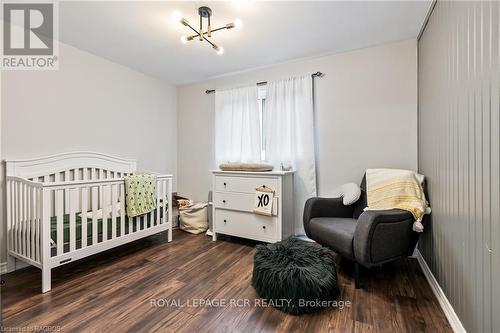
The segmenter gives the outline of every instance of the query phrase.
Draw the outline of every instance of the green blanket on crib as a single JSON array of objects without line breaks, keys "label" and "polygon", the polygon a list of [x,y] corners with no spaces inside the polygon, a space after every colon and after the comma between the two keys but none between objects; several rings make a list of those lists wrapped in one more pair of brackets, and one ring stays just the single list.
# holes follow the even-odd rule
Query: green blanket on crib
[{"label": "green blanket on crib", "polygon": [[126,198],[126,208],[128,216],[133,217],[145,214],[150,212],[156,208],[156,176],[149,174],[136,174],[124,177]]}]

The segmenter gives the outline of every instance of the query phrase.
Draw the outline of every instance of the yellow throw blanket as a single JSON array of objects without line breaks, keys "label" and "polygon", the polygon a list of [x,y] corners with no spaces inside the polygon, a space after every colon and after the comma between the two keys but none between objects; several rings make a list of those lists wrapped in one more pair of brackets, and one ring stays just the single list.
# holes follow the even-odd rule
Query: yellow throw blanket
[{"label": "yellow throw blanket", "polygon": [[150,212],[156,208],[156,176],[148,174],[136,174],[124,177],[126,197],[126,209],[128,217],[133,217],[145,214]]},{"label": "yellow throw blanket", "polygon": [[400,209],[405,210],[411,213],[415,219],[413,230],[419,232],[423,232],[423,226],[421,222],[424,214],[430,213],[430,209],[424,194],[422,186],[424,176],[420,175],[408,170],[390,169],[368,169],[366,173],[367,199],[368,207],[364,210],[377,210]]}]

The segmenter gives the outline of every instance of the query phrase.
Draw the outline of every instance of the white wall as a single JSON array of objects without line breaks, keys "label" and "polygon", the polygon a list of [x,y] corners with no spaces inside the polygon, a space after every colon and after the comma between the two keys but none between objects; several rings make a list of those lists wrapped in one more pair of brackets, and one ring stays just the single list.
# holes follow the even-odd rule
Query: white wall
[{"label": "white wall", "polygon": [[343,183],[352,181],[359,182],[365,169],[376,167],[406,168],[416,170],[417,166],[417,80],[416,41],[410,40],[391,44],[327,56],[287,63],[267,68],[220,78],[200,83],[182,86],[177,88],[178,126],[178,192],[195,200],[206,200],[211,181],[209,170],[216,167],[214,157],[214,94],[206,95],[204,90],[238,86],[321,71],[327,75],[316,80],[316,114],[318,133],[318,184],[320,195],[327,195],[329,190]]},{"label": "white wall", "polygon": [[[60,62],[58,71],[3,71],[1,79],[1,90],[2,94],[1,107],[1,160],[16,158],[32,157],[54,153],[78,150],[87,150],[107,153],[120,157],[137,159],[139,169],[143,170],[176,174],[176,151],[177,147],[176,120],[176,91],[174,86],[91,54],[61,43],[59,56]],[[5,261],[5,242],[0,238],[2,255],[0,261]],[[1,226],[5,229],[5,213],[3,213]],[[6,186],[2,183],[2,192]]]}]

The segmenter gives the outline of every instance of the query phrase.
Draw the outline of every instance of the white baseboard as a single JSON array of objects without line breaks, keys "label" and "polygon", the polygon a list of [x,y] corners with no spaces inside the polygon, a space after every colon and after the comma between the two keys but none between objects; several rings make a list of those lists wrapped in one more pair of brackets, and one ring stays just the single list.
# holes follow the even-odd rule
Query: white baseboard
[{"label": "white baseboard", "polygon": [[448,320],[453,331],[459,333],[465,333],[466,331],[451,304],[431,271],[422,255],[418,249],[414,253],[429,284],[439,303]]},{"label": "white baseboard", "polygon": [[7,263],[5,262],[1,263],[0,264],[0,274],[2,275],[6,273],[7,273]]},{"label": "white baseboard", "polygon": [[8,263],[6,262],[4,262],[0,263],[0,274],[4,274],[12,272],[16,270],[19,270],[26,267],[30,266],[30,265],[20,260],[15,260],[15,266],[13,267],[8,267]]}]

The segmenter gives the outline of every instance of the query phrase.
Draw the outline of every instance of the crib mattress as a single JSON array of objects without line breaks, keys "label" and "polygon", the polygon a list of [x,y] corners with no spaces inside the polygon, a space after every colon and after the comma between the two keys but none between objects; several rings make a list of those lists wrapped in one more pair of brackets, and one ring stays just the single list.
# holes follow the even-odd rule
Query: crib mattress
[{"label": "crib mattress", "polygon": [[[63,218],[63,243],[69,243],[69,236],[70,214],[65,214]],[[130,224],[134,231],[143,228],[146,221],[144,215],[136,218],[138,219],[133,218]],[[75,223],[76,225],[76,239],[77,243],[81,243],[82,227],[82,220],[78,213],[76,213]],[[57,217],[53,216],[51,219],[51,238],[55,244],[57,241]],[[92,218],[87,218],[87,239],[93,239],[93,233]],[[97,223],[97,234],[99,243],[102,239],[103,220],[98,218]],[[107,226],[108,240],[112,235],[112,218],[107,218]],[[121,235],[121,220],[120,216],[116,216],[116,234]],[[125,234],[129,234],[129,220],[128,216],[125,216]],[[153,210],[153,221],[156,221],[157,210]],[[151,221],[148,215],[148,226],[151,226]],[[160,209],[160,219],[163,214]]]}]

